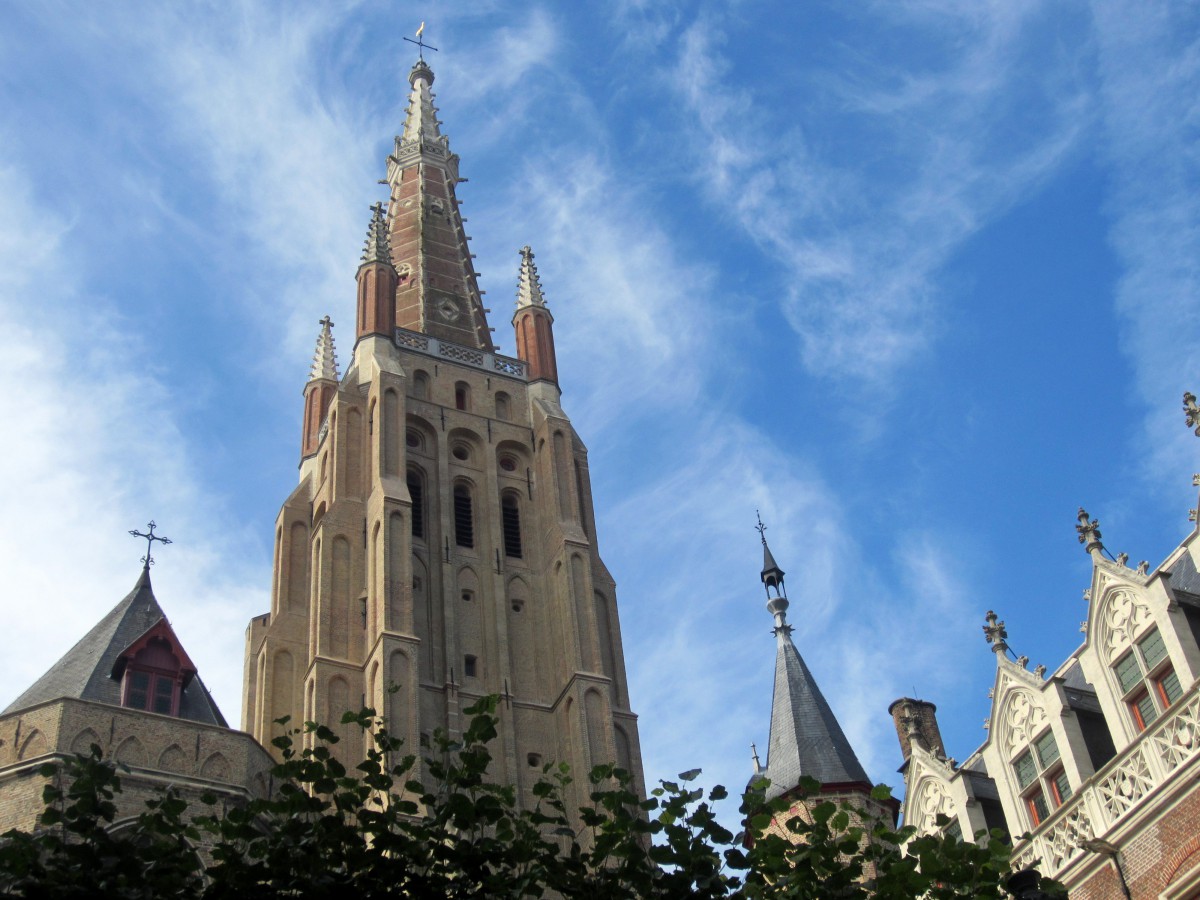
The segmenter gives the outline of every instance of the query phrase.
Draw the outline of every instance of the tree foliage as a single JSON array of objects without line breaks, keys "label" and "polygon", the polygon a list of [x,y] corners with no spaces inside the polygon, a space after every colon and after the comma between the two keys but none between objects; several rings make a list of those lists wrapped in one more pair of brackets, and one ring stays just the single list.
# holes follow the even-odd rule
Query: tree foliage
[{"label": "tree foliage", "polygon": [[371,734],[371,750],[354,771],[347,771],[330,749],[339,738],[327,727],[308,723],[299,750],[295,731],[275,741],[283,758],[274,771],[273,796],[230,806],[209,795],[191,807],[172,790],[149,802],[136,820],[114,829],[121,775],[97,748],[60,766],[48,766],[41,827],[32,834],[11,831],[0,839],[0,895],[31,898],[209,898],[363,897],[524,898],[551,896],[597,900],[633,898],[881,898],[1004,898],[1009,865],[1005,842],[965,843],[951,836],[917,836],[828,801],[811,805],[812,815],[787,821],[792,841],[766,828],[787,813],[788,801],[765,802],[761,792],[744,795],[740,812],[753,842],[728,830],[717,820],[715,804],[728,798],[724,788],[696,788],[697,770],[660,784],[644,801],[631,790],[630,774],[608,764],[589,773],[589,804],[572,812],[565,801],[572,775],[565,766],[546,765],[533,790],[536,806],[520,809],[513,787],[490,782],[488,744],[496,735],[496,699],[491,697],[466,711],[473,717],[460,742],[439,737],[433,754],[419,765],[369,709],[342,718]]}]

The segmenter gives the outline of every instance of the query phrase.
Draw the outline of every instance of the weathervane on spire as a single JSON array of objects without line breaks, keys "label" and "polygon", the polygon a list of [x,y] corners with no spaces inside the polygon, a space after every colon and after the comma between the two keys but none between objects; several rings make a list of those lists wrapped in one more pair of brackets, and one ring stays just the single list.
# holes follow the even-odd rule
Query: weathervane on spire
[{"label": "weathervane on spire", "polygon": [[427,48],[438,52],[438,48],[424,43],[422,36],[426,23],[422,21],[415,34],[416,39],[404,37],[404,40],[416,44],[419,48],[419,57],[423,62],[423,50]]},{"label": "weathervane on spire", "polygon": [[156,524],[152,519],[148,525],[148,533],[142,533],[136,530],[129,530],[131,536],[147,539],[148,547],[146,555],[141,559],[146,569],[153,565],[154,561],[151,553],[153,541],[158,541],[165,545],[173,543],[170,538],[163,536],[155,535],[154,531]]},{"label": "weathervane on spire", "polygon": [[762,521],[759,511],[757,509],[756,511],[757,524],[754,529],[759,532],[763,544],[766,545],[765,534],[767,527]]}]

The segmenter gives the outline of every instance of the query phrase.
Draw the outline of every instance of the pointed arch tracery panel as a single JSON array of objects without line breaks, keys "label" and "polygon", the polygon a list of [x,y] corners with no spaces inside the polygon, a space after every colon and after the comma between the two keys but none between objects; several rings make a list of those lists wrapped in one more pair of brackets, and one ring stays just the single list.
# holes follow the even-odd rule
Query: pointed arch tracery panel
[{"label": "pointed arch tracery panel", "polygon": [[307,606],[308,594],[307,564],[310,552],[307,525],[302,521],[296,521],[290,525],[287,552],[287,609],[294,611],[302,610]]},{"label": "pointed arch tracery panel", "polygon": [[404,423],[401,414],[399,395],[395,390],[389,388],[384,392],[383,413],[383,467],[385,475],[396,477],[400,476],[403,454],[403,442]]},{"label": "pointed arch tracery panel", "polygon": [[349,542],[344,536],[339,535],[333,538],[330,595],[329,640],[330,653],[335,656],[345,657],[348,653],[349,643],[351,584],[351,550]]},{"label": "pointed arch tracery panel", "polygon": [[1125,653],[1142,630],[1153,622],[1153,615],[1146,601],[1134,591],[1126,589],[1117,589],[1104,596],[1097,612],[1100,620],[1100,645],[1106,661],[1111,665]]},{"label": "pointed arch tracery panel", "polygon": [[[268,705],[269,717],[266,726],[272,738],[281,736],[289,728],[301,723],[295,722],[296,716],[294,692],[295,680],[295,665],[293,656],[287,649],[277,651],[272,661],[270,701]],[[280,725],[275,721],[285,716],[291,717],[292,722],[287,725]]]}]

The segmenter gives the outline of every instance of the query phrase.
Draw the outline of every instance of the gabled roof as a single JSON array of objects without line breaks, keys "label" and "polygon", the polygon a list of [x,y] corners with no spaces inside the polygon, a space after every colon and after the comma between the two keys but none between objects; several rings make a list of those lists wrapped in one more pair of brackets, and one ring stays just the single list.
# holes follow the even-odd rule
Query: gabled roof
[{"label": "gabled roof", "polygon": [[767,766],[759,776],[771,780],[765,796],[769,800],[782,795],[795,788],[803,776],[814,778],[823,785],[865,784],[869,786],[871,782],[807,666],[789,636],[786,632],[779,635]]},{"label": "gabled roof", "polygon": [[[179,650],[185,667],[195,672],[153,594],[148,568],[144,568],[133,590],[122,600],[48,671],[2,712],[6,714],[65,697],[121,706],[121,687],[119,672],[114,678],[114,672],[130,650],[152,631],[166,635]],[[229,727],[198,675],[185,682],[180,698],[179,718]]]}]

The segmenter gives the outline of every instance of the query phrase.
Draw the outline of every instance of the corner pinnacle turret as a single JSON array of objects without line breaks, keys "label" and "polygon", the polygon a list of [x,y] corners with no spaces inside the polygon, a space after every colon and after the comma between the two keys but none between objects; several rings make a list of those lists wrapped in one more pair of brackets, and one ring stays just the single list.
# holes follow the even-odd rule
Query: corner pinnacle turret
[{"label": "corner pinnacle turret", "polygon": [[320,322],[322,327],[318,336],[309,380],[304,389],[304,414],[302,428],[302,459],[316,454],[322,438],[322,426],[333,398],[337,393],[339,377],[336,355],[332,333],[333,322],[327,314]]},{"label": "corner pinnacle turret", "polygon": [[557,384],[557,367],[553,333],[553,317],[546,305],[532,250],[527,244],[520,250],[521,262],[518,280],[516,310],[513,320],[516,338],[517,356],[528,364],[530,381],[544,380]]},{"label": "corner pinnacle turret", "polygon": [[529,306],[546,307],[540,281],[531,247],[527,245],[520,249],[521,261],[519,274],[516,305],[517,309]]},{"label": "corner pinnacle turret", "polygon": [[338,368],[335,348],[331,329],[333,324],[328,314],[320,322],[322,328],[318,336],[310,374],[310,381],[329,380],[336,382],[339,378]]}]

